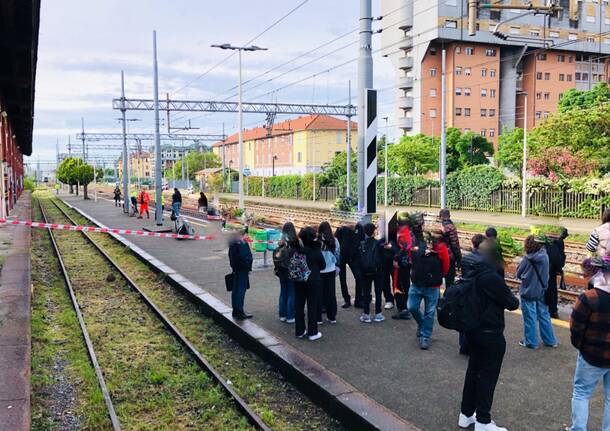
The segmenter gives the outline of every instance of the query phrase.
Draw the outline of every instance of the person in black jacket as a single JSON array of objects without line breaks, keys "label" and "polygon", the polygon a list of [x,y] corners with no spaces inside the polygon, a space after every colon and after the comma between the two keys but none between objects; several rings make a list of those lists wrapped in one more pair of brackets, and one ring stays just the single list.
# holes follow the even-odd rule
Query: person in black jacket
[{"label": "person in black jacket", "polygon": [[[306,335],[311,342],[319,339],[323,336],[318,330],[317,318],[318,304],[319,298],[321,294],[321,279],[320,270],[324,269],[326,265],[316,233],[315,229],[311,227],[305,227],[299,231],[300,246],[297,252],[305,255],[310,274],[306,282],[295,281],[295,330],[297,338],[304,338]],[[305,325],[305,319],[304,308],[307,303],[307,328]]]},{"label": "person in black jacket", "polygon": [[568,232],[566,228],[562,228],[558,237],[551,238],[549,242],[547,242],[546,247],[547,253],[549,257],[549,278],[547,290],[545,292],[545,302],[549,309],[550,316],[553,318],[559,318],[558,311],[558,294],[557,277],[563,274],[563,269],[566,259],[564,239],[568,237]]},{"label": "person in black jacket", "polygon": [[351,226],[344,224],[335,230],[335,237],[339,242],[341,252],[340,255],[338,264],[340,272],[339,273],[339,278],[342,296],[344,301],[342,308],[349,308],[351,305],[351,299],[347,283],[347,267],[348,265],[355,279],[356,286],[358,286],[359,281],[358,281],[361,276],[359,266],[357,265],[356,256],[357,249],[354,249],[356,234]]},{"label": "person in black jacket", "polygon": [[239,232],[230,239],[228,255],[233,274],[233,283],[231,299],[233,311],[232,314],[234,318],[242,320],[253,317],[244,311],[244,303],[246,290],[249,286],[249,273],[252,269],[252,265],[253,259],[249,244],[245,241],[243,232]]},{"label": "person in black jacket", "polygon": [[[353,240],[350,248],[353,252],[352,265],[350,265],[355,278],[355,287],[354,308],[363,308],[364,304],[363,290],[364,278],[364,274],[362,268],[362,264],[360,252],[360,243],[365,240],[364,225],[360,223],[355,224]],[[353,272],[355,268],[357,272]]]},{"label": "person in black jacket", "polygon": [[[506,429],[497,426],[491,419],[490,413],[495,389],[500,372],[506,348],[506,342],[503,334],[505,325],[504,316],[504,309],[515,310],[519,307],[519,302],[508,287],[503,278],[499,276],[493,264],[483,256],[469,256],[462,268],[464,277],[476,277],[475,289],[480,296],[482,310],[480,323],[477,329],[465,333],[470,355],[464,383],[462,399],[458,425],[464,429],[475,423],[476,430],[495,431],[506,431]],[[482,244],[481,249],[487,250]]]},{"label": "person in black jacket", "polygon": [[[365,238],[360,245],[360,256],[362,272],[362,295],[363,313],[360,317],[360,323],[384,322],[385,318],[382,312],[382,279],[383,257],[384,249],[382,243],[374,237],[376,229],[375,225],[371,223],[367,223],[364,227]],[[370,308],[372,300],[372,293],[373,285],[375,294],[375,315],[373,318],[370,313]]]},{"label": "person in black jacket", "polygon": [[180,192],[178,188],[174,188],[174,192],[172,195],[172,210],[173,210],[176,217],[179,217],[180,215],[181,208],[182,204],[182,197]]}]

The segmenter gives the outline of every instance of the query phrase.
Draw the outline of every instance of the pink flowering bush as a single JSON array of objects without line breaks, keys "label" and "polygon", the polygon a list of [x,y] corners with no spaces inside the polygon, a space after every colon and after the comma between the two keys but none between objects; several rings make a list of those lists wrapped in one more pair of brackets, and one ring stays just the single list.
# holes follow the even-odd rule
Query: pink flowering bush
[{"label": "pink flowering bush", "polygon": [[573,154],[569,149],[558,147],[550,147],[543,150],[528,161],[528,168],[531,173],[538,176],[544,176],[556,183],[559,179],[581,177],[589,175],[595,171],[598,167],[597,162],[590,160],[586,160],[577,154]]}]

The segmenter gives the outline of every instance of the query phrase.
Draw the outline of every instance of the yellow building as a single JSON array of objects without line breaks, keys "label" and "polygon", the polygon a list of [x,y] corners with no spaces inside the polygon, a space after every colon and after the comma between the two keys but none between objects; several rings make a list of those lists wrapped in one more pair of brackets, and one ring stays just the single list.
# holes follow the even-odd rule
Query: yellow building
[{"label": "yellow building", "polygon": [[[297,174],[303,174],[307,172],[319,172],[322,166],[331,161],[338,152],[345,151],[347,147],[347,121],[324,115],[307,115],[275,124],[270,134],[267,128],[261,127],[245,130],[243,135],[244,145],[244,166],[250,170],[252,176],[263,176]],[[213,150],[224,162],[226,167],[237,170],[239,166],[238,145],[238,133],[230,136],[224,141],[217,142],[211,146]],[[352,151],[357,147],[357,124],[352,121],[351,138]]]},{"label": "yellow building", "polygon": [[[153,158],[151,154],[147,152],[141,152],[139,153],[135,152],[130,154],[128,159],[129,165],[130,176],[142,179],[147,178],[151,178],[154,171],[153,168]],[[123,167],[122,158],[118,158],[118,174],[121,178],[123,175]]]}]

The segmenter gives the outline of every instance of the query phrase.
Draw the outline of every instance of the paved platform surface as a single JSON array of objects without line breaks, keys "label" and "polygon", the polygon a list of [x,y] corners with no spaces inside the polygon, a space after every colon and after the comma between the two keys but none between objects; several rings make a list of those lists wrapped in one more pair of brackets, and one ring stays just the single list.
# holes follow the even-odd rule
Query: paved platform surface
[{"label": "paved platform surface", "polygon": [[[337,325],[320,327],[324,338],[314,343],[294,338],[294,326],[281,323],[277,317],[278,281],[270,269],[260,269],[251,274],[251,288],[246,295],[246,308],[253,314],[255,322],[314,359],[366,394],[424,430],[435,431],[455,430],[465,369],[468,361],[457,352],[457,334],[435,325],[431,350],[423,352],[417,348],[414,321],[395,321],[389,319],[391,312],[385,313],[388,320],[380,324],[364,325],[358,322],[359,311],[355,309],[339,309]],[[560,345],[557,349],[542,348],[534,351],[519,347],[517,343],[522,334],[521,315],[507,312],[507,350],[492,413],[495,420],[511,430],[561,431],[569,424],[572,383],[576,354],[570,343],[565,321],[555,326]],[[218,223],[213,222],[195,227],[219,238],[213,241],[181,241],[130,236],[129,240],[189,279],[230,305],[230,295],[225,291],[223,277],[229,271],[226,240],[219,232]],[[68,201],[110,227],[125,228],[140,228],[153,225],[154,221],[131,219],[107,200],[89,201],[63,196]],[[600,429],[602,404],[599,387],[591,406],[590,429]]]},{"label": "paved platform surface", "polygon": [[[0,225],[0,241],[6,246],[0,278],[0,430],[30,430],[30,388],[31,316],[30,312],[31,294],[31,270],[30,257],[31,229],[24,226],[14,226]],[[29,192],[24,192],[10,216],[28,220],[31,218],[31,196]]]},{"label": "paved platform surface", "polygon": [[[588,234],[598,225],[600,220],[544,217],[530,216],[523,218],[518,214],[467,211],[461,210],[451,210],[452,220],[458,222],[479,224],[495,226],[528,228],[534,224],[543,224],[560,225],[566,227],[571,232],[577,234]],[[247,201],[269,205],[292,206],[298,206],[303,208],[330,209],[334,202],[328,201],[317,201],[262,197],[253,197],[249,196],[244,199]],[[418,211],[425,211],[433,213],[438,213],[438,208],[395,206],[388,206],[390,214],[397,210]],[[219,194],[220,198],[235,200],[236,202],[238,198],[236,194]],[[385,209],[383,205],[378,205],[378,212],[382,213]]]}]

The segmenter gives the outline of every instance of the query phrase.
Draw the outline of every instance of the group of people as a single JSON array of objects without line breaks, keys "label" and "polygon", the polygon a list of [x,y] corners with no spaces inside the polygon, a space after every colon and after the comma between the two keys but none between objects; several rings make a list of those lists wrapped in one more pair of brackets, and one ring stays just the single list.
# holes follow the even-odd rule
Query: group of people
[{"label": "group of people", "polygon": [[[129,198],[133,216],[134,215],[141,220],[145,214],[148,220],[150,217],[149,207],[151,200],[150,195],[145,187],[142,187],[139,192],[135,190],[131,191]],[[179,217],[182,204],[182,196],[180,191],[175,187],[172,196],[172,210],[177,218]],[[122,207],[122,192],[118,184],[113,191],[114,203],[115,207]],[[165,199],[163,194],[161,194],[161,200],[162,208],[165,208]],[[207,208],[207,197],[204,204]],[[202,193],[203,196],[206,196]]]}]

